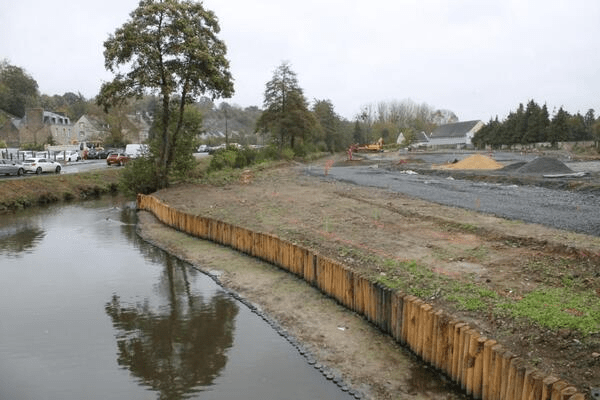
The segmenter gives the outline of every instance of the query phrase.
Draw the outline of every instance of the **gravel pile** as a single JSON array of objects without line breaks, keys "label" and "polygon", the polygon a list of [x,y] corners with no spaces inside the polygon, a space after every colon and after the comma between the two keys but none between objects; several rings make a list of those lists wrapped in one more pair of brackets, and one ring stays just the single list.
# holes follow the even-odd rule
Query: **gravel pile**
[{"label": "gravel pile", "polygon": [[573,173],[573,171],[563,163],[555,158],[547,157],[538,157],[515,170],[516,173],[527,174],[538,174],[542,175],[547,174],[564,174]]},{"label": "gravel pile", "polygon": [[513,172],[517,170],[527,164],[528,163],[524,161],[520,161],[505,166],[505,167],[501,169],[501,171],[506,172]]},{"label": "gravel pile", "polygon": [[480,154],[476,154],[466,158],[453,164],[444,167],[444,169],[454,169],[477,170],[492,170],[499,169],[504,166],[491,158]]}]

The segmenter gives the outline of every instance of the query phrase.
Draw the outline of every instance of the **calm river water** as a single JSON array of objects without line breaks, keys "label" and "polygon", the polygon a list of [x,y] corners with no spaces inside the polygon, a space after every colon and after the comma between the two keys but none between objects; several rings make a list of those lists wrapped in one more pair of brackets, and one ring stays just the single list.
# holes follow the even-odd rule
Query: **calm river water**
[{"label": "calm river water", "polygon": [[257,315],[229,295],[205,275],[141,240],[135,233],[135,211],[111,199],[0,216],[0,399],[129,399],[347,399],[351,397],[308,364],[296,350]]}]

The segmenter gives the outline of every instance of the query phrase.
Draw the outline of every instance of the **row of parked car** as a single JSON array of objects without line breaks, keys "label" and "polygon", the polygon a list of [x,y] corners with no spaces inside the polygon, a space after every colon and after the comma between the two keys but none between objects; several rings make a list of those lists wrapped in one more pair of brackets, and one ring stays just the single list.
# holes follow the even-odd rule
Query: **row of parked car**
[{"label": "row of parked car", "polygon": [[[64,151],[53,153],[48,151],[32,152],[17,152],[17,160],[0,159],[0,175],[22,175],[29,172],[39,174],[46,172],[51,172],[60,173],[62,166],[58,161],[63,161],[67,162],[78,161],[83,158],[88,159],[105,159],[108,166],[114,165],[123,166],[132,158],[143,156],[148,153],[148,146],[143,144],[130,144],[124,149],[91,149],[84,151],[82,155],[76,151]],[[23,162],[17,161],[23,159]]]},{"label": "row of parked car", "polygon": [[[67,151],[54,154],[45,151],[43,152],[36,152],[34,156],[29,156],[22,161],[4,159],[0,159],[0,176],[13,175],[20,176],[29,173],[40,174],[46,172],[60,173],[62,169],[61,161],[71,162],[78,161],[82,159],[81,155],[75,151]],[[129,159],[122,150],[113,149],[99,150],[101,151],[90,150],[85,156],[92,159],[106,159],[107,165],[125,165]]]},{"label": "row of parked car", "polygon": [[48,158],[28,158],[21,163],[9,160],[0,159],[0,175],[15,175],[20,176],[26,173],[33,173],[40,174],[44,172],[51,172],[60,173],[62,166],[58,162]]}]

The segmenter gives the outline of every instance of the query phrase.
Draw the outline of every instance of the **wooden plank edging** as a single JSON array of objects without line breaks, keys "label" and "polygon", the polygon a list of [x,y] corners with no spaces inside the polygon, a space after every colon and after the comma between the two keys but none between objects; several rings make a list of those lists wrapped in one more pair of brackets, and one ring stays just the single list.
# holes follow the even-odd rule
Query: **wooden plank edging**
[{"label": "wooden plank edging", "polygon": [[545,377],[536,371],[526,369],[523,361],[491,339],[483,337],[466,323],[454,319],[414,296],[403,294],[371,281],[338,262],[319,255],[310,250],[267,233],[257,232],[207,217],[188,214],[172,208],[153,196],[137,194],[137,208],[151,212],[157,219],[166,225],[199,238],[213,241],[273,264],[300,277],[349,309],[361,315],[399,343],[408,347],[426,362],[439,370],[461,386],[465,392],[477,399],[492,400],[580,400],[586,397],[569,384],[552,376]]}]

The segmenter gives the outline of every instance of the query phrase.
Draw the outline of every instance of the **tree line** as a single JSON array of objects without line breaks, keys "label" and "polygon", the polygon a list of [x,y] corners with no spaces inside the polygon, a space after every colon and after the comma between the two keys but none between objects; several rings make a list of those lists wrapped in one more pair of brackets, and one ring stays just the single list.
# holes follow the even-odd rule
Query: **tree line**
[{"label": "tree line", "polygon": [[[252,125],[235,131],[254,136],[278,152],[300,156],[317,151],[335,152],[345,150],[353,143],[371,143],[382,137],[386,143],[395,141],[401,132],[407,138],[421,131],[431,132],[437,125],[458,121],[455,114],[447,110],[438,110],[425,104],[417,104],[409,100],[365,105],[352,121],[339,117],[330,99],[314,99],[311,104],[306,97],[290,64],[285,61],[275,69],[272,79],[266,83],[262,108],[241,109],[224,103],[215,109],[214,100],[231,98],[234,93],[233,78],[230,73],[226,44],[218,37],[220,30],[217,16],[201,4],[191,0],[142,0],[124,24],[115,30],[104,43],[105,68],[114,74],[112,81],[104,83],[95,99],[88,101],[79,94],[68,93],[63,96],[38,96],[37,83],[23,70],[3,62],[0,66],[0,107],[13,115],[22,116],[27,106],[36,103],[65,113],[74,121],[87,112],[104,112],[111,128],[110,140],[117,141],[127,127],[126,116],[132,112],[143,111],[152,115],[154,121],[149,134],[150,155],[129,164],[128,171],[129,181],[138,184],[140,192],[148,192],[169,186],[170,176],[185,176],[195,165],[193,154],[198,135],[212,122],[216,126],[225,122],[224,131],[228,133],[230,120]],[[473,140],[479,146],[566,140],[573,138],[584,140],[590,138],[594,114],[592,109],[584,116],[571,116],[561,108],[550,120],[546,106],[540,107],[532,101],[525,107],[521,106],[504,121],[492,120]],[[215,119],[207,121],[209,114]]]},{"label": "tree line", "polygon": [[573,115],[569,113],[561,107],[550,117],[546,104],[541,106],[531,99],[525,107],[521,102],[515,112],[511,111],[504,121],[499,121],[498,117],[492,119],[480,130],[473,136],[472,143],[479,148],[489,147],[498,148],[502,146],[525,145],[536,143],[550,143],[554,148],[558,142],[573,141],[595,141],[597,147],[600,140],[600,118],[596,119],[594,110],[590,109],[583,115],[579,112]]}]

